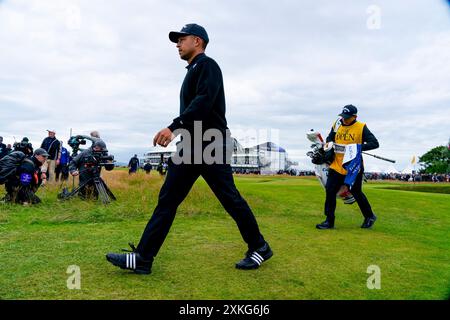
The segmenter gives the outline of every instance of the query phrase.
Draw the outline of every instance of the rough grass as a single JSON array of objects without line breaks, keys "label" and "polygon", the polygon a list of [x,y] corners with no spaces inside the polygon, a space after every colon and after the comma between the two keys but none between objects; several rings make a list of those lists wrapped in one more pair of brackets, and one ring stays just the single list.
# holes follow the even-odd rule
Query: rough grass
[{"label": "rough grass", "polygon": [[[199,179],[188,197],[180,207],[172,229],[153,266],[153,273],[148,276],[138,276],[111,266],[105,259],[105,253],[125,248],[130,240],[137,243],[156,203],[158,192],[163,181],[156,173],[149,176],[142,173],[129,177],[126,171],[116,170],[105,174],[105,179],[119,200],[107,206],[75,199],[65,202],[56,201],[57,186],[46,187],[38,192],[44,203],[31,207],[0,205],[0,299],[447,299],[450,285],[450,195],[382,189],[392,185],[388,183],[365,183],[365,191],[379,219],[372,230],[359,229],[362,217],[356,205],[350,206],[338,203],[336,229],[323,231],[315,230],[315,224],[322,221],[324,193],[316,179],[295,177],[237,176],[236,182],[242,195],[246,198],[256,215],[263,233],[273,248],[274,257],[258,270],[246,272],[234,269],[234,263],[242,257],[246,248],[232,219],[228,216],[203,180]],[[366,272],[368,265],[378,265],[381,270],[381,290],[369,290],[365,284],[369,276]],[[81,270],[81,290],[69,290],[66,285],[68,265],[78,265]]]}]

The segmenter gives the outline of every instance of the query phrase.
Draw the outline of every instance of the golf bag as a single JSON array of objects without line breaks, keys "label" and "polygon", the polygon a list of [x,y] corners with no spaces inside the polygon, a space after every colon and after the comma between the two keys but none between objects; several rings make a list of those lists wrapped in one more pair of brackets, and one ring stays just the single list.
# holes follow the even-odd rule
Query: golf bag
[{"label": "golf bag", "polygon": [[[311,158],[312,163],[314,164],[314,168],[315,174],[324,189],[327,183],[329,166],[332,162],[334,158],[334,150],[332,142],[326,145],[320,133],[312,130],[308,133],[306,135],[309,141],[313,143],[311,146],[312,151],[310,151],[306,154]],[[352,204],[356,201],[353,196],[350,192],[343,193],[339,192],[340,196],[337,196],[342,199],[345,204]]]}]

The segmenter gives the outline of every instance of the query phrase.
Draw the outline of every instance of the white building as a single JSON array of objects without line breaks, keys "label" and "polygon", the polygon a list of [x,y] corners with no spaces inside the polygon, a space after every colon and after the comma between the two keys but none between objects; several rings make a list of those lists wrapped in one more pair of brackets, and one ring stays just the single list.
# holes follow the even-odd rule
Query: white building
[{"label": "white building", "polygon": [[[297,164],[288,159],[288,156],[286,150],[272,142],[267,142],[253,146],[244,146],[235,139],[233,137],[234,145],[231,161],[231,165],[234,172],[245,173],[250,173],[273,174],[290,169],[290,167]],[[142,165],[148,162],[156,169],[161,160],[167,161],[170,156],[176,152],[176,147],[174,143],[165,148],[158,146],[153,148],[144,154],[143,158],[140,159]]]},{"label": "white building", "polygon": [[157,169],[158,165],[161,161],[167,162],[168,158],[173,154],[176,152],[176,146],[172,144],[165,148],[158,146],[154,147],[149,151],[145,153],[144,153],[143,157],[139,159],[140,161],[141,166],[143,167],[145,163],[149,163],[152,165],[152,169]]}]

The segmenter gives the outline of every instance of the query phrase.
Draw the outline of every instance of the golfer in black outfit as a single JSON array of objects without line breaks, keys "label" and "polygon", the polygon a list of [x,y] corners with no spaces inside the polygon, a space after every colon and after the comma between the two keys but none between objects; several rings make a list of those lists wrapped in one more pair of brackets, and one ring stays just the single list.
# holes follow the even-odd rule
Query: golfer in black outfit
[{"label": "golfer in black outfit", "polygon": [[[238,269],[256,269],[273,254],[268,244],[261,234],[256,220],[246,201],[241,196],[235,186],[229,161],[221,161],[210,164],[206,163],[202,156],[205,149],[204,142],[199,149],[195,146],[191,148],[190,161],[182,163],[169,159],[168,173],[160,192],[157,206],[143,233],[141,240],[137,248],[132,245],[132,252],[127,254],[107,254],[107,259],[113,264],[124,269],[129,269],[140,274],[150,274],[153,260],[163,243],[170,229],[178,207],[188,194],[191,188],[199,176],[203,177],[223,206],[236,222],[242,237],[249,247],[244,259],[235,264]],[[172,124],[158,132],[154,138],[153,143],[165,147],[175,138],[174,132],[178,129],[182,129],[191,136],[191,141],[195,141],[195,134],[202,134],[209,129],[215,129],[223,133],[223,147],[226,152],[228,130],[225,115],[225,100],[222,74],[219,66],[214,60],[206,56],[204,52],[209,40],[204,28],[196,24],[189,24],[184,26],[180,32],[170,32],[169,37],[172,42],[176,43],[181,59],[188,61],[187,73],[182,86],[180,96],[180,116],[174,119]],[[195,125],[201,123],[201,132],[194,130]],[[196,161],[199,155],[201,158],[200,162]]]}]

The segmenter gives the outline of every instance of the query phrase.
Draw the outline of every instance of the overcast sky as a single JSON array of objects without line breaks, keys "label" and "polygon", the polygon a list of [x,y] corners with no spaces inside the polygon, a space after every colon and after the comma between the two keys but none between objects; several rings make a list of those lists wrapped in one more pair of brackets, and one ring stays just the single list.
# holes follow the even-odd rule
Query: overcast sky
[{"label": "overcast sky", "polygon": [[[211,38],[206,53],[218,62],[223,72],[227,107],[227,119],[232,133],[242,138],[246,131],[269,130],[279,134],[279,143],[293,159],[306,164],[305,152],[310,148],[304,134],[313,127],[325,136],[344,104],[353,104],[359,108],[359,120],[365,122],[381,143],[374,153],[397,160],[396,168],[401,170],[409,164],[413,155],[419,156],[434,146],[447,144],[450,134],[450,9],[447,1],[440,0],[352,1],[304,1],[226,0],[217,1],[64,0],[0,0],[0,134],[8,144],[27,135],[36,147],[46,135],[46,129],[55,128],[58,138],[66,142],[71,128],[74,134],[86,134],[95,129],[99,131],[117,160],[126,162],[135,153],[141,154],[150,148],[154,134],[171,123],[179,111],[179,90],[186,71],[186,61],[180,60],[175,45],[168,40],[168,32],[181,29],[184,24],[193,22],[203,25]],[[366,166],[384,168],[388,163],[365,156]]]}]

